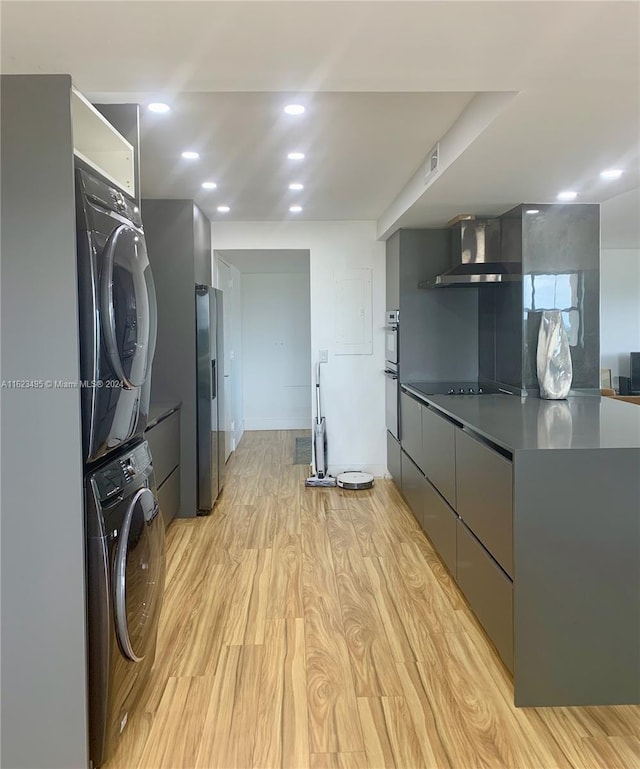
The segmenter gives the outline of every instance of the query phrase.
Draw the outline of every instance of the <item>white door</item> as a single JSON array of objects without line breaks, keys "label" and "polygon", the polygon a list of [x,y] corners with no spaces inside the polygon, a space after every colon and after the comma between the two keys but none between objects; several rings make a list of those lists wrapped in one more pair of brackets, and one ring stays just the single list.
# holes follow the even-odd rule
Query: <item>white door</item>
[{"label": "white door", "polygon": [[233,345],[233,308],[232,293],[234,289],[230,266],[218,258],[217,262],[218,272],[218,286],[223,292],[223,317],[224,351],[223,369],[224,377],[224,402],[226,406],[224,418],[225,422],[224,428],[225,440],[225,463],[235,446],[235,431],[234,416],[237,410],[234,401],[234,363],[235,353]]}]

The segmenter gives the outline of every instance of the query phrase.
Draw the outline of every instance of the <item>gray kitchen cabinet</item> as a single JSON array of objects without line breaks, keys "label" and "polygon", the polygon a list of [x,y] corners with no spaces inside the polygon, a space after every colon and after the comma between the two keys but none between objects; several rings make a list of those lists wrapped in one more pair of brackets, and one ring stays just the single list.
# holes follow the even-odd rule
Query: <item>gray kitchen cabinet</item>
[{"label": "gray kitchen cabinet", "polygon": [[422,406],[422,468],[431,482],[455,510],[456,507],[456,447],[455,436],[459,428],[431,409],[426,406]]},{"label": "gray kitchen cabinet", "polygon": [[400,443],[387,430],[387,466],[392,478],[398,487],[402,490],[401,471],[401,450]]},{"label": "gray kitchen cabinet", "polygon": [[151,450],[158,500],[166,527],[179,512],[180,504],[180,410],[178,409],[161,418],[156,422],[152,423],[145,433],[145,437]]},{"label": "gray kitchen cabinet", "polygon": [[[457,502],[455,570],[451,570],[470,607],[508,669],[512,671],[516,707],[640,704],[640,624],[638,620],[640,575],[638,514],[640,450],[640,410],[609,398],[573,397],[561,403],[539,399],[488,395],[454,398],[443,394],[423,397],[420,404],[455,425]],[[447,501],[434,490],[429,501],[429,478],[422,479],[419,469],[402,467],[412,485],[406,497],[443,561],[448,564],[446,548],[433,526],[439,522],[437,500],[445,510]]]},{"label": "gray kitchen cabinet", "polygon": [[457,571],[457,542],[456,527],[457,517],[455,513],[443,499],[429,481],[422,477],[422,527],[451,573],[455,579]]},{"label": "gray kitchen cabinet", "polygon": [[416,400],[405,393],[401,391],[400,402],[401,444],[403,449],[411,458],[416,465],[422,469],[423,460],[422,439],[422,414],[423,406]]},{"label": "gray kitchen cabinet", "polygon": [[424,495],[424,485],[425,481],[424,476],[406,453],[402,450],[401,457],[402,492],[419,524],[423,528],[423,512],[425,504]]},{"label": "gray kitchen cabinet", "polygon": [[402,450],[401,457],[402,483],[402,492],[409,506],[421,527],[429,538],[448,569],[455,577],[456,571],[456,515],[406,453]]},{"label": "gray kitchen cabinet", "polygon": [[400,274],[400,231],[396,231],[389,239],[386,244],[386,310],[400,309],[400,286],[399,282]]},{"label": "gray kitchen cabinet", "polygon": [[494,561],[462,521],[458,518],[457,527],[457,562],[456,581],[508,669],[513,673],[514,665],[513,598],[513,584]]},{"label": "gray kitchen cabinet", "polygon": [[151,384],[151,402],[181,402],[181,436],[180,459],[181,473],[179,517],[195,517],[197,513],[197,441],[195,284],[211,285],[211,225],[209,220],[193,200],[179,199],[142,199],[141,210],[150,262],[156,290],[158,329]]},{"label": "gray kitchen cabinet", "polygon": [[513,578],[513,521],[512,462],[461,429],[457,429],[455,436],[456,489],[457,497],[456,509],[458,514],[507,573]]}]

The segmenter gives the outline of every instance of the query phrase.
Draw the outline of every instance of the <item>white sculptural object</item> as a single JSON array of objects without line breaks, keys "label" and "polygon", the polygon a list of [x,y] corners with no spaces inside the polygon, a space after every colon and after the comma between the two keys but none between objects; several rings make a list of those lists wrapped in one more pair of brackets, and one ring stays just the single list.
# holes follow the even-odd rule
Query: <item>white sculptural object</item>
[{"label": "white sculptural object", "polygon": [[540,397],[546,399],[562,399],[566,398],[571,387],[573,373],[569,342],[567,333],[560,310],[544,310],[542,314],[538,336],[537,357],[537,376],[539,384]]}]

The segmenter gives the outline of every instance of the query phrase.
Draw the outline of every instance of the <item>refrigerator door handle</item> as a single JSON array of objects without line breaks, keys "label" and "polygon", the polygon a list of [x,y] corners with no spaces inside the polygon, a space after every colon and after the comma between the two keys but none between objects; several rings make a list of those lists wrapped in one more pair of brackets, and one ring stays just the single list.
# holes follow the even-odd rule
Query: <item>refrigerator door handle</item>
[{"label": "refrigerator door handle", "polygon": [[211,365],[212,369],[211,384],[211,400],[214,400],[217,396],[217,387],[216,364],[216,360],[212,358]]}]

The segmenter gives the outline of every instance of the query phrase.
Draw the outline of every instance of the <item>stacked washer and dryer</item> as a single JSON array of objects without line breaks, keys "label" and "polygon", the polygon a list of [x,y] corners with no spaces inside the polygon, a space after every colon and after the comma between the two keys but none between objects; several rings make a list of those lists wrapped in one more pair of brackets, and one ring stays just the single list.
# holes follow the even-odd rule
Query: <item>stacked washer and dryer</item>
[{"label": "stacked washer and dryer", "polygon": [[82,426],[83,434],[87,597],[89,737],[89,756],[95,768],[108,759],[129,719],[154,661],[159,616],[163,598],[165,567],[164,525],[157,500],[151,453],[143,435],[148,415],[151,370],[156,334],[155,292],[138,208],[132,200],[79,162],[75,170]]}]

